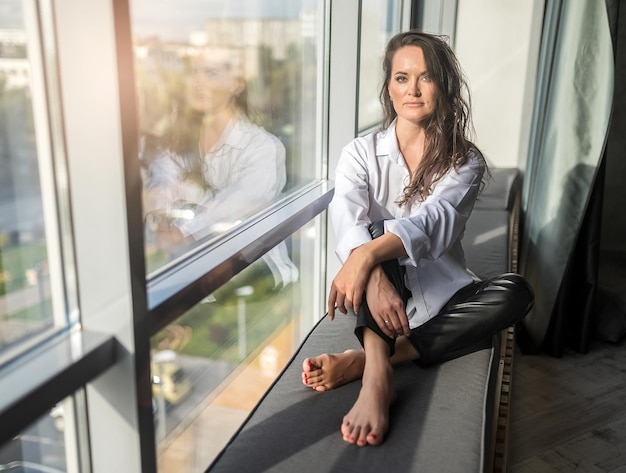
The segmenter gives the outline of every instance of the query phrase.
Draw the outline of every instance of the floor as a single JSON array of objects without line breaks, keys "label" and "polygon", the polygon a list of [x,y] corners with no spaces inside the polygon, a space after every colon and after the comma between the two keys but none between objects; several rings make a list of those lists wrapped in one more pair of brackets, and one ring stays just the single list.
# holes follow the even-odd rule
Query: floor
[{"label": "floor", "polygon": [[522,355],[517,349],[515,355],[512,391],[512,405],[509,436],[509,473],[563,473],[567,472],[588,473],[626,473],[626,340],[622,339],[618,344],[594,342],[588,355],[568,351],[561,359],[543,355]]}]

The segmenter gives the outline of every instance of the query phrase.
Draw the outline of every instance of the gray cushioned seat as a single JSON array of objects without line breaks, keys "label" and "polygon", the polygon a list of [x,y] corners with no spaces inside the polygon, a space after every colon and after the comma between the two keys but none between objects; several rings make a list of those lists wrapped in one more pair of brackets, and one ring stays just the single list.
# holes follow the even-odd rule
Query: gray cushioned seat
[{"label": "gray cushioned seat", "polygon": [[394,379],[399,398],[390,411],[391,428],[382,446],[362,448],[344,442],[339,431],[342,419],[356,399],[360,385],[357,381],[328,392],[320,393],[304,386],[300,380],[303,359],[325,352],[338,352],[359,346],[353,334],[354,317],[338,313],[333,322],[325,316],[315,328],[240,431],[211,468],[210,472],[327,472],[376,471],[405,472],[481,472],[490,439],[486,435],[492,418],[491,395],[494,390],[495,376],[498,360],[494,358],[495,349],[485,349],[431,368],[422,368],[410,362],[395,368]]},{"label": "gray cushioned seat", "polygon": [[[341,420],[357,397],[360,381],[353,382],[329,392],[318,393],[304,386],[301,381],[302,362],[307,357],[360,347],[353,333],[354,317],[337,312],[334,322],[326,316],[315,326],[287,366],[243,425],[208,470],[212,472],[283,472],[287,473],[362,472],[370,471],[460,473],[481,472],[493,470],[496,406],[500,398],[501,336],[495,336],[491,347],[430,368],[422,368],[410,362],[396,367],[394,377],[398,398],[391,410],[390,429],[382,446],[362,448],[343,442],[340,432]],[[519,190],[518,170],[514,169],[492,169],[494,179],[481,196],[468,223],[463,241],[468,265],[479,277],[488,277],[509,271],[511,255],[510,242],[510,218],[514,194]]]},{"label": "gray cushioned seat", "polygon": [[467,224],[463,242],[467,265],[477,276],[483,279],[501,274],[509,270],[508,258],[509,254],[509,213],[505,210],[495,210],[475,209],[472,214]]},{"label": "gray cushioned seat", "polygon": [[492,168],[490,171],[491,177],[484,190],[479,196],[475,204],[475,210],[511,210],[514,204],[514,200],[519,194],[521,183],[521,176],[517,168]]}]

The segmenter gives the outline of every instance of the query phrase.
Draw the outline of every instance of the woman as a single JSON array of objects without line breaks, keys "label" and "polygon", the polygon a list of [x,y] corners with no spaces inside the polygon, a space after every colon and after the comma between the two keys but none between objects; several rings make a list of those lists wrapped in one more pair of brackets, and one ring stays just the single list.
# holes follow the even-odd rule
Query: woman
[{"label": "woman", "polygon": [[[248,120],[247,88],[243,68],[243,58],[234,50],[207,48],[198,50],[190,59],[191,71],[184,96],[177,97],[170,122],[158,144],[150,147],[149,157],[143,159],[148,169],[144,187],[144,209],[149,236],[159,248],[175,253],[201,239],[227,231],[279,197],[286,182],[285,147],[277,137]],[[271,272],[277,287],[285,286],[298,279],[298,270],[288,256],[286,245],[282,242],[263,256],[263,261]]]},{"label": "woman", "polygon": [[362,386],[355,404],[342,420],[341,431],[344,441],[361,446],[381,444],[388,429],[389,408],[395,397],[392,380],[392,364],[413,360],[424,366],[458,357],[474,350],[499,331],[521,320],[532,307],[532,290],[518,274],[507,274],[482,282],[466,267],[461,240],[486,170],[485,159],[469,140],[470,120],[469,99],[462,97],[467,88],[457,61],[450,47],[439,37],[412,31],[396,35],[388,44],[383,64],[385,78],[380,95],[386,117],[381,130],[355,140],[344,148],[336,173],[335,195],[330,206],[331,219],[338,239],[337,254],[343,264],[329,288],[328,317],[333,318],[336,309],[345,314],[349,308],[357,314],[356,334],[364,350],[351,350],[338,354],[326,354],[304,360],[302,377],[304,384],[318,391],[325,391],[362,377]]},{"label": "woman", "polygon": [[190,59],[191,73],[187,81],[186,95],[174,98],[173,111],[159,144],[149,161],[144,205],[146,213],[171,217],[160,230],[174,231],[196,240],[227,229],[279,196],[286,182],[285,159],[285,148],[278,138],[248,120],[247,88],[243,75],[243,62],[233,50],[207,48],[196,52]]}]

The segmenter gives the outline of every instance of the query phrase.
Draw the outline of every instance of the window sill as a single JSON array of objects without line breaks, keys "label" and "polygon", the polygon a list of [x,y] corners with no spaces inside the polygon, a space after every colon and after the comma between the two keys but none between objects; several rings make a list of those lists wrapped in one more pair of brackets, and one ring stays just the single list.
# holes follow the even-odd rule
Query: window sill
[{"label": "window sill", "polygon": [[184,260],[165,272],[149,280],[147,285],[148,295],[148,306],[154,318],[153,333],[164,327],[266,252],[288,237],[327,208],[334,190],[330,181],[320,181],[304,189],[296,196],[272,208],[236,231],[219,241],[209,243],[204,247],[198,248]]}]

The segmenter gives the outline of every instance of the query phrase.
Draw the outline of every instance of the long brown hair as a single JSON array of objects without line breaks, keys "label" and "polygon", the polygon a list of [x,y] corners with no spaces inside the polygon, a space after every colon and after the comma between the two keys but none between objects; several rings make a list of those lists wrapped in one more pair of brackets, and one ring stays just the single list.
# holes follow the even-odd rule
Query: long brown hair
[{"label": "long brown hair", "polygon": [[397,116],[388,91],[388,85],[391,78],[393,57],[398,50],[407,46],[416,46],[422,49],[429,74],[436,87],[434,113],[425,122],[426,138],[423,156],[409,183],[404,190],[403,196],[398,200],[398,204],[404,205],[417,195],[419,200],[424,200],[432,191],[434,184],[453,168],[457,169],[467,161],[469,150],[474,146],[470,140],[473,130],[470,111],[471,100],[468,87],[459,63],[454,53],[443,37],[416,31],[408,31],[394,36],[388,43],[383,61],[384,81],[380,91],[380,98],[384,113],[383,129],[388,128]]}]

